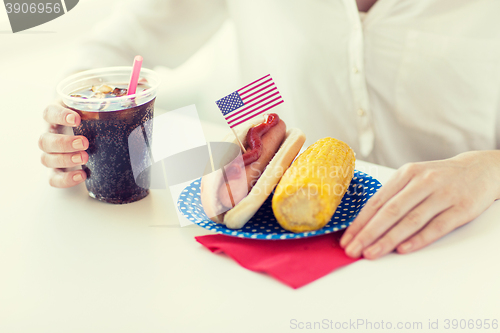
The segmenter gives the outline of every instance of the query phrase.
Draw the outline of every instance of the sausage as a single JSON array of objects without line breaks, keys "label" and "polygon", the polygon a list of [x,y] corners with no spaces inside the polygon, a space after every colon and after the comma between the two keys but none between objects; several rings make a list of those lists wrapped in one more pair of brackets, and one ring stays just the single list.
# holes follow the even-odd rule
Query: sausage
[{"label": "sausage", "polygon": [[269,114],[264,123],[259,124],[253,127],[248,130],[246,138],[247,150],[243,156],[244,166],[248,165],[256,161],[261,155],[263,147],[262,138],[270,129],[279,124],[280,120],[279,116],[276,114]]},{"label": "sausage", "polygon": [[270,114],[264,123],[258,125],[253,127],[248,131],[245,144],[247,151],[242,157],[245,165],[244,171],[246,178],[246,183],[241,181],[243,169],[236,165],[226,172],[227,181],[220,187],[218,193],[219,199],[222,205],[227,208],[231,208],[240,202],[248,193],[260,177],[271,160],[279,149],[281,144],[284,140],[286,133],[286,124],[275,114]]}]

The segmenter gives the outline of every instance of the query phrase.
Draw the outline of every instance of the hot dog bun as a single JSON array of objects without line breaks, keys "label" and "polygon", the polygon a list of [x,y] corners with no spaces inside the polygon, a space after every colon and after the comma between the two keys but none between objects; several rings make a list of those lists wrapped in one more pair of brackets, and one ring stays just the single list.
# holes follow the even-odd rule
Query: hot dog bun
[{"label": "hot dog bun", "polygon": [[[201,197],[203,206],[206,213],[212,221],[224,224],[229,228],[234,229],[242,228],[248,221],[258,210],[272,192],[285,172],[299,152],[305,141],[305,135],[300,129],[292,128],[287,130],[283,141],[269,163],[248,194],[232,208],[221,214],[216,215],[214,212],[221,211],[222,204],[219,197],[218,190],[224,183],[223,177],[203,177],[201,187]],[[245,143],[247,133],[251,127],[263,122],[262,117],[257,117],[248,123],[241,126],[236,132],[241,142]],[[238,144],[234,134],[230,132],[222,141]]]}]

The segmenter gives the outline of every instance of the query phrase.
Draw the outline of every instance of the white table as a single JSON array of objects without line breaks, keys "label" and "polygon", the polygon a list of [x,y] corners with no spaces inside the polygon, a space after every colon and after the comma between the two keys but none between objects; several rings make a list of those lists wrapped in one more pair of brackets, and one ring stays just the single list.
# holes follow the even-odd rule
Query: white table
[{"label": "white table", "polygon": [[[40,164],[36,141],[41,131],[41,122],[22,122],[21,116],[11,116],[20,126],[5,126],[2,143],[2,186],[0,236],[0,332],[227,332],[297,332],[299,323],[328,321],[341,322],[368,320],[374,325],[391,322],[393,328],[400,322],[422,322],[422,332],[453,331],[442,329],[447,319],[500,319],[500,271],[498,267],[498,255],[500,251],[500,204],[496,203],[479,218],[417,253],[406,256],[391,254],[377,261],[362,260],[339,270],[298,290],[294,290],[267,276],[246,270],[227,257],[213,254],[195,241],[193,237],[210,233],[198,226],[178,227],[175,210],[168,191],[154,190],[146,199],[127,205],[109,205],[89,198],[83,185],[67,190],[53,189],[47,184],[46,171]],[[385,182],[394,170],[359,162],[357,167]],[[209,140],[216,140],[227,130],[204,123],[205,133]],[[20,138],[20,127],[24,138],[15,146],[7,144],[7,138]],[[440,330],[428,330],[429,320],[439,320]],[[359,326],[357,332],[371,332]]]}]

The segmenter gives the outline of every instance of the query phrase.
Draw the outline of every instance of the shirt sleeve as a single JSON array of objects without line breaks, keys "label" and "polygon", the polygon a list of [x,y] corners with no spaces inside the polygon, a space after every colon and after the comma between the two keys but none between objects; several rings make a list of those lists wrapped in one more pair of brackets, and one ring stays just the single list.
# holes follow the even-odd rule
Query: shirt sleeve
[{"label": "shirt sleeve", "polygon": [[119,8],[104,21],[96,25],[85,39],[77,47],[75,58],[71,62],[75,65],[70,71],[75,71],[100,67],[131,65],[134,56],[140,54],[144,59],[144,66],[151,68],[160,65],[173,68],[181,64],[198,50],[217,32],[228,17],[225,0],[130,0],[117,2]]}]

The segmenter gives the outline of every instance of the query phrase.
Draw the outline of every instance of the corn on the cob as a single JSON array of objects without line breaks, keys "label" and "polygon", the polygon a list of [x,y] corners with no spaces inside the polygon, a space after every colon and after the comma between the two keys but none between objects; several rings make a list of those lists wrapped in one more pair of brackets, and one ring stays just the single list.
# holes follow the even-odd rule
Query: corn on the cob
[{"label": "corn on the cob", "polygon": [[285,173],[276,188],[272,203],[273,211],[275,216],[282,227],[293,232],[301,232],[317,230],[326,225],[333,215],[343,196],[348,188],[354,173],[355,156],[351,148],[342,141],[327,137],[316,142],[300,155]]}]

